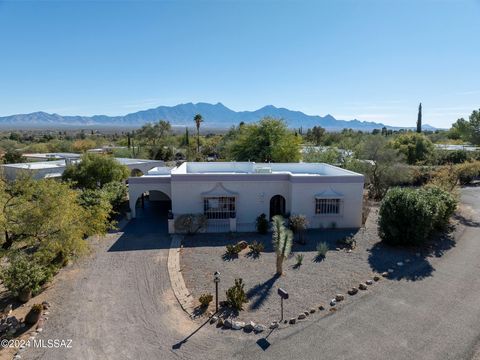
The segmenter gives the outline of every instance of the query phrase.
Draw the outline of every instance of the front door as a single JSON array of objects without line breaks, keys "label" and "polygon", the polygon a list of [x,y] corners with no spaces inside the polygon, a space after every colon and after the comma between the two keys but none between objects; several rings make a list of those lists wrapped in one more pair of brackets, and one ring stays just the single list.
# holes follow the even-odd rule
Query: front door
[{"label": "front door", "polygon": [[285,204],[286,202],[284,197],[280,195],[276,195],[271,198],[270,203],[270,219],[272,219],[272,217],[276,215],[280,215],[284,216],[286,211],[285,210]]}]

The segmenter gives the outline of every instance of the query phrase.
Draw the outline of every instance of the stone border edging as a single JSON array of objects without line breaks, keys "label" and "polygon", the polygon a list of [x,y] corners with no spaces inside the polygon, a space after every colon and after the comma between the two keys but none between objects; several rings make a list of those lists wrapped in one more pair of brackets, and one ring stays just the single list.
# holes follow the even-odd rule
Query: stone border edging
[{"label": "stone border edging", "polygon": [[172,235],[172,239],[170,245],[167,263],[167,268],[172,289],[177,300],[182,308],[190,317],[194,317],[194,309],[192,297],[185,284],[180,266],[180,256],[181,242],[184,236],[176,235]]}]

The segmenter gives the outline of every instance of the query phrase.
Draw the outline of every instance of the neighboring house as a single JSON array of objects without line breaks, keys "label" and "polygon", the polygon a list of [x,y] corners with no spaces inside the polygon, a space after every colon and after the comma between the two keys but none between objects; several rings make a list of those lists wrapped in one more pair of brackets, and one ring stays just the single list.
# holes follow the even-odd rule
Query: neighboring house
[{"label": "neighboring house", "polygon": [[67,159],[79,159],[81,156],[81,154],[75,153],[24,153],[22,156],[28,161],[47,161]]},{"label": "neighboring house", "polygon": [[[35,179],[50,178],[60,178],[68,164],[82,161],[78,158],[66,158],[61,160],[45,161],[40,161],[24,163],[8,164],[1,165],[0,170],[8,180],[13,180],[23,173],[27,174]],[[125,158],[114,158],[120,163],[128,167],[131,171],[132,176],[141,175],[146,174],[150,169],[164,166],[164,162],[156,160],[135,159]]]},{"label": "neighboring house", "polygon": [[163,207],[166,222],[166,213],[170,208],[174,217],[188,213],[204,213],[209,219],[209,231],[254,231],[256,219],[263,212],[270,218],[275,215],[301,214],[306,215],[312,228],[335,226],[341,228],[357,228],[361,226],[362,216],[362,198],[364,182],[363,175],[322,163],[262,163],[258,164],[250,162],[186,162],[170,171],[166,168],[153,169],[143,176],[129,179],[129,195],[132,218],[144,206],[145,200],[162,202],[168,205]]}]

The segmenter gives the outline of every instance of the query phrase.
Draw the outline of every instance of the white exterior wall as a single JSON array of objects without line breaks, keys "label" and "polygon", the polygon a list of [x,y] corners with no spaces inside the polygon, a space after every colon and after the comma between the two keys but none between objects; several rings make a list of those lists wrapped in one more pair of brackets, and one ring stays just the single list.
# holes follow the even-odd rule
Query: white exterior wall
[{"label": "white exterior wall", "polygon": [[129,203],[132,217],[135,218],[136,216],[136,203],[143,193],[150,191],[160,191],[164,193],[172,200],[171,192],[171,188],[170,183],[152,182],[136,182],[137,179],[143,179],[141,178],[129,178]]},{"label": "white exterior wall", "polygon": [[[236,206],[237,226],[240,230],[247,231],[251,231],[255,229],[255,223],[256,219],[261,213],[265,213],[268,218],[270,207],[270,199],[275,195],[282,195],[286,200],[286,212],[291,212],[291,198],[290,183],[283,181],[264,181],[260,182],[248,181],[224,181],[220,183],[227,189],[238,194],[236,201]],[[172,210],[175,215],[189,213],[203,213],[203,198],[202,193],[207,192],[214,188],[218,182],[216,181],[203,182],[177,181],[172,181]]]},{"label": "white exterior wall", "polygon": [[[329,227],[333,221],[338,228],[356,228],[361,227],[362,219],[363,187],[363,183],[322,183],[318,184],[308,183],[294,183],[292,186],[292,214],[302,214],[308,217],[310,228]],[[343,195],[342,203],[340,213],[336,215],[327,215],[315,214],[315,195],[330,190],[332,190]]]}]

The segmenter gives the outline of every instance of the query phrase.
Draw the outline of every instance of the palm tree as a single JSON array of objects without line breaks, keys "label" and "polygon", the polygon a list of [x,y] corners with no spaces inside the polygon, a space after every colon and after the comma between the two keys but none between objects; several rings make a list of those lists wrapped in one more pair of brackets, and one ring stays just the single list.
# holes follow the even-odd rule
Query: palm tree
[{"label": "palm tree", "polygon": [[196,114],[194,117],[194,121],[196,125],[197,133],[197,155],[200,151],[200,147],[199,132],[201,123],[204,121],[202,116],[200,114]]},{"label": "palm tree", "polygon": [[285,220],[281,215],[277,215],[272,218],[272,228],[273,232],[272,237],[273,246],[274,246],[276,254],[276,275],[281,276],[283,272],[283,262],[289,255],[291,251],[292,244],[293,238],[293,232],[285,226]]}]

